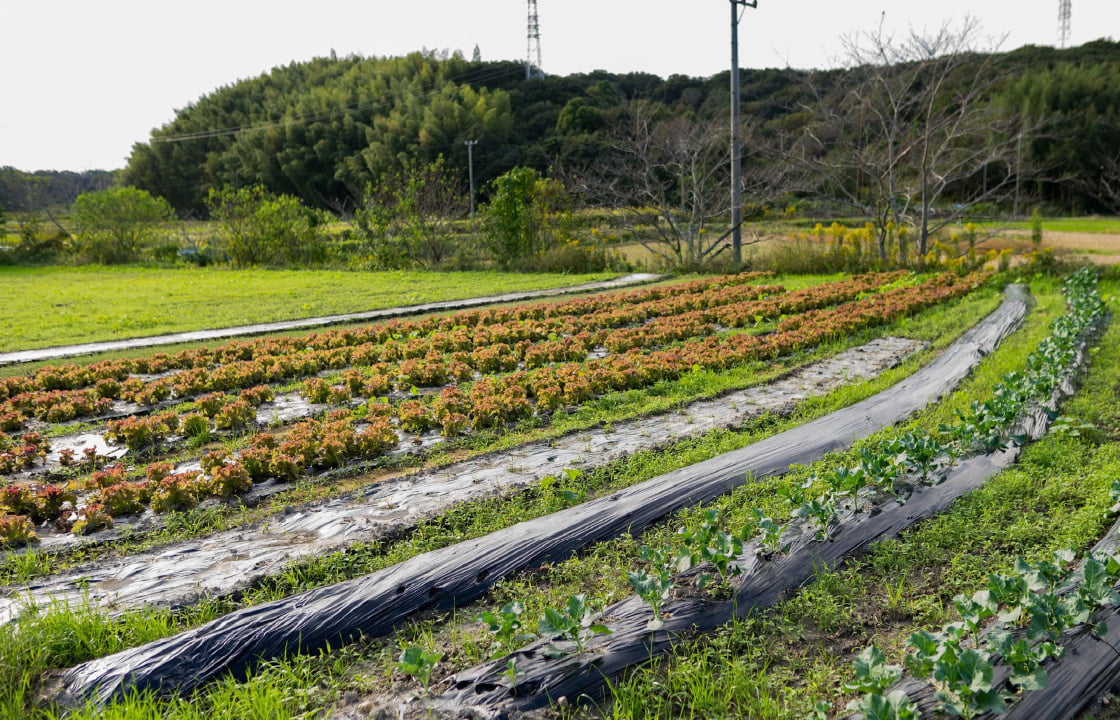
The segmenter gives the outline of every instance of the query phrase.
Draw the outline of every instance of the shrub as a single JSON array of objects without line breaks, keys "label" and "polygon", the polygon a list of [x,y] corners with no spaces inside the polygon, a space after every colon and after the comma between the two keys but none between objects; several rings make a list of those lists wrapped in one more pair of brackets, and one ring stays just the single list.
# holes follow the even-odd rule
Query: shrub
[{"label": "shrub", "polygon": [[250,188],[211,190],[207,201],[211,214],[219,224],[223,249],[233,263],[240,266],[264,264],[275,265],[303,265],[321,262],[325,259],[325,248],[320,230],[325,218],[321,212],[303,206],[297,198],[286,195],[273,196],[262,185]]},{"label": "shrub", "polygon": [[564,188],[558,181],[541,178],[535,169],[517,167],[495,179],[491,185],[490,201],[481,210],[484,246],[500,267],[507,268],[520,259],[538,256],[554,243],[549,220],[556,207],[563,200]]},{"label": "shrub", "polygon": [[79,195],[73,205],[73,218],[81,250],[92,260],[99,263],[121,263],[135,261],[158,232],[160,225],[173,219],[174,215],[169,203],[162,198],[152,196],[145,191],[130,187],[120,187]]}]

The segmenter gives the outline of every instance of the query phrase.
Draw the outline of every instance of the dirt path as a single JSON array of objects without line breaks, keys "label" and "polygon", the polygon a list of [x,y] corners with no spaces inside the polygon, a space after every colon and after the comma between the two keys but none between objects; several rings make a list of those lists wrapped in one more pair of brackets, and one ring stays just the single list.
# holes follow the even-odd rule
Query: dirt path
[{"label": "dirt path", "polygon": [[215,340],[344,324],[354,322],[371,321],[450,310],[457,310],[491,304],[513,302],[591,291],[615,289],[658,280],[664,276],[638,272],[611,280],[564,287],[438,302],[346,314],[249,325],[118,340],[0,353],[0,366],[14,364],[68,358],[104,352],[136,349],[191,342]]},{"label": "dirt path", "polygon": [[[1063,255],[1077,255],[1097,265],[1120,264],[1120,235],[1099,233],[1044,231],[1043,247],[1052,249],[1057,253]],[[1006,230],[1001,233],[999,237],[979,243],[979,247],[986,249],[1001,249],[1009,247],[1022,254],[1031,250],[1030,231],[1020,230]]]}]

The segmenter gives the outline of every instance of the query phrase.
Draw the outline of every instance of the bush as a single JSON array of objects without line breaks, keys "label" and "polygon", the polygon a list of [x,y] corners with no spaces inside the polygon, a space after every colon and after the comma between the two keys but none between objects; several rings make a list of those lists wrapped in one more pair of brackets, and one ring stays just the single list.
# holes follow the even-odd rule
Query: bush
[{"label": "bush", "polygon": [[73,218],[81,251],[95,262],[109,264],[135,261],[155,237],[161,225],[172,220],[174,215],[170,205],[162,198],[152,196],[145,191],[130,187],[123,187],[82,194],[74,201]]},{"label": "bush", "polygon": [[262,185],[250,188],[211,190],[207,201],[211,214],[221,227],[221,241],[224,251],[235,265],[246,266],[263,264],[281,266],[298,266],[320,263],[325,259],[325,246],[319,229],[324,223],[324,215],[319,211],[303,206],[296,197],[285,195],[273,196]]},{"label": "bush", "polygon": [[531,168],[517,167],[492,181],[490,202],[481,208],[483,244],[500,267],[508,268],[515,262],[524,258],[538,257],[555,243],[553,235],[553,213],[564,199],[564,188],[558,181],[542,178]]},{"label": "bush", "polygon": [[584,274],[600,272],[610,269],[627,271],[631,269],[628,263],[619,254],[610,252],[601,246],[583,245],[576,242],[565,242],[557,246],[545,251],[538,256],[520,258],[511,263],[510,268],[517,272],[530,272]]}]

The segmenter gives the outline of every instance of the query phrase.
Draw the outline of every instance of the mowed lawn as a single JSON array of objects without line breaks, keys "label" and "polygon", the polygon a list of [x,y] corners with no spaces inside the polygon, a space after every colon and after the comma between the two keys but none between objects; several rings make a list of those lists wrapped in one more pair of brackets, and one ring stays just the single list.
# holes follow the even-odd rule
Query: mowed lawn
[{"label": "mowed lawn", "polygon": [[512,292],[574,285],[609,278],[618,273],[588,275],[522,274],[486,272],[369,272],[211,269],[207,268],[163,269],[98,266],[29,268],[0,266],[0,351],[9,351],[320,316]]}]

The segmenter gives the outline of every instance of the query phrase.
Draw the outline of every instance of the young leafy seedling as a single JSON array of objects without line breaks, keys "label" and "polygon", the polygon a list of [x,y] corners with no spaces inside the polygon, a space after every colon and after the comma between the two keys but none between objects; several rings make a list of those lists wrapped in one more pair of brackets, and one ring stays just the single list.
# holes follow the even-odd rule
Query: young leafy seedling
[{"label": "young leafy seedling", "polygon": [[518,647],[536,639],[537,635],[526,631],[520,617],[525,609],[520,601],[513,601],[504,605],[499,612],[487,611],[482,613],[477,617],[478,621],[485,624],[494,639],[490,650],[495,657],[505,651]]},{"label": "young leafy seedling", "polygon": [[796,517],[814,520],[816,525],[815,540],[822,542],[831,538],[829,526],[837,513],[837,506],[836,497],[830,493],[824,496],[807,500],[794,512]]},{"label": "young leafy seedling", "polygon": [[404,675],[415,678],[419,683],[426,694],[430,694],[430,686],[431,674],[434,668],[443,658],[443,654],[425,649],[417,646],[409,646],[401,653],[396,668]]},{"label": "young leafy seedling", "polygon": [[849,692],[870,693],[880,693],[901,679],[903,670],[901,666],[887,664],[885,657],[878,647],[872,645],[861,651],[854,662],[856,680],[844,684],[844,689]]},{"label": "young leafy seedling", "polygon": [[1061,653],[1057,646],[1051,642],[1033,644],[1025,638],[1015,638],[1009,631],[998,631],[989,636],[988,645],[992,651],[1000,655],[1004,663],[1011,667],[1010,682],[1023,690],[1042,690],[1048,685],[1048,674],[1041,664],[1045,659],[1060,657]]},{"label": "young leafy seedling", "polygon": [[766,515],[764,511],[755,507],[752,511],[754,515],[754,523],[757,530],[757,536],[762,547],[771,552],[784,553],[790,548],[788,544],[782,545],[781,538],[784,527],[776,523]]},{"label": "young leafy seedling", "polygon": [[860,491],[870,483],[862,466],[842,466],[829,473],[826,478],[832,494],[839,496],[848,495],[851,499],[853,511],[859,512],[859,503],[858,496]]},{"label": "young leafy seedling", "polygon": [[[688,565],[710,562],[716,568],[721,580],[725,581],[742,571],[739,567],[733,564],[743,552],[743,538],[722,530],[721,515],[717,509],[709,509],[705,513],[703,522],[694,529],[681,529],[678,534],[685,551],[679,554],[679,559],[683,561],[687,555]],[[710,579],[710,574],[704,572],[698,580],[698,586],[704,587]],[[688,566],[680,566],[677,571],[687,570]]]},{"label": "young leafy seedling", "polygon": [[668,599],[673,587],[672,576],[663,570],[651,572],[628,572],[628,580],[640,598],[650,606],[652,613],[652,617],[647,624],[647,629],[654,631],[661,629],[664,625],[664,621],[661,616],[661,608]]},{"label": "young leafy seedling", "polygon": [[515,691],[520,677],[524,675],[524,671],[519,666],[516,659],[511,657],[506,662],[503,673],[510,682],[510,690]]},{"label": "young leafy seedling", "polygon": [[862,714],[866,720],[919,720],[921,716],[918,709],[904,692],[897,690],[885,695],[874,693],[866,694],[850,706],[851,709]]},{"label": "young leafy seedling", "polygon": [[886,451],[894,454],[896,463],[902,465],[909,472],[914,472],[919,474],[923,482],[928,482],[930,475],[938,466],[937,458],[946,451],[941,442],[935,437],[929,433],[921,430],[911,430],[886,445]]},{"label": "young leafy seedling", "polygon": [[595,622],[596,609],[589,603],[584,595],[575,595],[569,597],[565,606],[560,612],[549,607],[538,621],[538,634],[543,637],[563,637],[574,645],[574,650],[566,650],[551,642],[543,653],[550,658],[562,657],[573,652],[578,654],[584,652],[587,640],[598,634],[609,634],[613,631],[604,625]]}]

